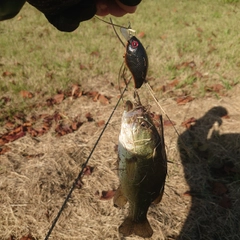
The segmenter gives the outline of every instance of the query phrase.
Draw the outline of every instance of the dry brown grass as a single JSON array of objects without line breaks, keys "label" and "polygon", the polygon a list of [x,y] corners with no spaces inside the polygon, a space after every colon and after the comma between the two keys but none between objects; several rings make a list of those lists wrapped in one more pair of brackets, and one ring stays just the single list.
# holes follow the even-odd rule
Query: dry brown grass
[{"label": "dry brown grass", "polygon": [[[240,134],[236,131],[240,128],[239,104],[239,98],[234,97],[217,100],[212,98],[194,101],[179,107],[174,100],[168,99],[162,103],[163,107],[168,110],[168,114],[175,123],[180,136],[178,137],[172,127],[165,127],[166,148],[169,161],[169,167],[165,193],[163,200],[159,205],[150,207],[148,217],[154,230],[153,239],[239,239],[239,224],[237,220],[240,214],[239,203],[239,164]],[[1,206],[0,223],[0,239],[8,240],[11,234],[18,238],[31,233],[35,239],[43,239],[62,204],[72,184],[100,133],[101,129],[93,121],[83,125],[77,132],[56,139],[51,131],[43,136],[36,139],[27,136],[8,145],[13,149],[1,157],[0,172],[1,176],[0,185]],[[122,108],[119,107],[89,163],[94,169],[93,174],[83,178],[84,186],[80,189],[75,189],[52,234],[50,239],[118,239],[118,227],[126,215],[127,208],[120,210],[113,207],[112,200],[104,201],[95,193],[105,190],[117,189],[118,181],[116,170],[116,154],[114,150],[118,137]],[[118,98],[114,97],[111,104],[106,106],[100,106],[90,100],[84,101],[83,97],[72,102],[64,101],[58,108],[70,116],[79,112],[90,111],[97,118],[106,120]],[[214,180],[225,184],[230,191],[226,194],[231,200],[232,206],[226,209],[218,205],[221,196],[214,195],[208,183]],[[232,161],[235,165],[237,173],[233,175],[221,175],[218,180],[210,171],[210,167],[221,166],[224,161]],[[198,123],[193,131],[185,130],[181,125],[182,121],[190,117],[198,118]],[[205,114],[216,105],[228,110],[230,118],[220,120],[219,112],[210,111],[211,114]],[[180,159],[177,145],[177,141],[184,143],[188,153],[181,148],[182,155]],[[29,158],[25,156],[42,152],[42,156]],[[152,101],[148,99],[146,102],[152,102],[153,110],[158,110]],[[191,196],[185,196],[184,192],[191,190]],[[134,235],[125,239],[140,239]],[[113,89],[112,93],[116,96],[118,91]],[[126,98],[131,98],[130,91]],[[217,127],[216,122],[222,123]],[[207,137],[211,129],[212,134]]]},{"label": "dry brown grass", "polygon": [[[238,19],[239,5],[226,5],[212,1],[198,1],[198,9],[195,1],[161,1],[161,5],[152,7],[157,14],[153,16],[152,11],[139,10],[135,17],[130,17],[133,28],[145,31],[144,45],[151,45],[148,49],[150,63],[149,80],[161,100],[161,104],[169,116],[176,124],[179,136],[171,126],[165,126],[166,149],[169,162],[165,193],[162,201],[159,205],[150,207],[148,217],[154,231],[153,240],[187,239],[218,240],[240,240],[239,210],[240,150],[240,121],[239,74]],[[32,102],[45,101],[48,95],[55,94],[56,88],[62,89],[74,83],[82,84],[84,90],[95,90],[112,97],[110,105],[103,105],[88,98],[81,97],[74,100],[67,98],[60,104],[51,108],[31,109],[31,113],[53,113],[57,111],[70,118],[91,112],[96,122],[85,122],[76,132],[60,137],[56,137],[53,127],[47,134],[37,137],[26,136],[6,145],[12,149],[0,157],[0,240],[9,240],[13,235],[18,239],[30,233],[35,239],[44,239],[63,202],[102,129],[95,124],[99,120],[107,120],[118,98],[119,92],[111,83],[117,84],[117,76],[123,50],[119,46],[111,27],[101,24],[96,24],[95,20],[82,24],[82,28],[71,35],[59,33],[49,25],[40,13],[32,9],[22,12],[22,19],[1,24],[1,44],[1,73],[9,71],[17,75],[5,77],[1,74],[1,93],[14,99],[3,108],[12,108],[14,112],[23,109]],[[94,168],[92,175],[83,177],[84,186],[80,189],[76,188],[50,237],[55,240],[80,239],[120,239],[117,230],[127,213],[127,207],[121,210],[113,207],[112,200],[100,200],[101,191],[116,189],[118,185],[116,166],[117,155],[114,149],[117,143],[123,107],[121,103],[88,164]],[[184,105],[177,105],[175,97],[185,93],[206,96],[202,99],[197,99]],[[187,83],[177,89],[173,87],[164,94],[158,89],[173,79]],[[144,104],[153,105],[152,110],[160,112],[143,86],[140,97]],[[19,93],[22,89],[32,91],[38,95],[32,100],[19,100]],[[220,82],[224,87],[224,92],[209,93],[203,88]],[[182,127],[181,122],[192,117],[199,119],[191,130]],[[175,67],[193,60],[196,64],[196,69]],[[204,75],[195,79],[193,84],[189,78],[196,70]],[[213,182],[224,184],[221,189],[213,189]],[[229,118],[221,118],[224,108],[229,112]],[[133,98],[130,90],[123,99]],[[98,39],[93,39],[98,29],[101,34]],[[80,70],[79,64],[84,64],[89,68]],[[93,51],[100,53],[98,57],[90,56]],[[224,202],[225,208],[218,204],[225,199],[231,202]],[[216,170],[222,166],[227,167],[223,172]],[[141,238],[132,236],[125,239],[137,240]],[[0,133],[7,131],[1,126]],[[127,23],[128,16],[121,21]],[[235,167],[227,166],[230,161]],[[152,17],[152,22],[145,21]],[[41,97],[44,91],[48,94]],[[212,45],[218,49],[213,51]]]}]

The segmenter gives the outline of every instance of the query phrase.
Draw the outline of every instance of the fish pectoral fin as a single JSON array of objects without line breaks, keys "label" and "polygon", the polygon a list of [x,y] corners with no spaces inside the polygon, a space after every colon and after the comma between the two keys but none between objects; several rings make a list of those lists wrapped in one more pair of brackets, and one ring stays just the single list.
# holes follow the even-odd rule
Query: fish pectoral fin
[{"label": "fish pectoral fin", "polygon": [[114,196],[113,202],[115,207],[122,207],[126,204],[128,200],[127,199],[124,195],[123,196],[122,190],[120,185],[116,192]]},{"label": "fish pectoral fin", "polygon": [[153,232],[153,231],[147,219],[143,220],[145,221],[137,222],[134,221],[129,217],[128,216],[120,226],[119,229],[119,233],[123,235],[125,237],[130,235],[133,234],[137,235],[143,238],[149,238],[152,236]]}]

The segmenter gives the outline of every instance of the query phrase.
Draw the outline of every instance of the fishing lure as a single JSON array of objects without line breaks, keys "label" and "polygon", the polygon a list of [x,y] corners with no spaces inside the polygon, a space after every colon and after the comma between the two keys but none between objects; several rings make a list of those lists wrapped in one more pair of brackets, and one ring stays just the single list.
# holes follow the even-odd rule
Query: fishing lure
[{"label": "fishing lure", "polygon": [[126,65],[131,73],[133,77],[135,85],[135,88],[140,88],[145,81],[146,83],[146,77],[148,69],[148,57],[146,51],[144,47],[137,37],[133,36],[131,36],[129,29],[125,28],[120,28],[120,30],[127,41],[126,50],[125,57],[124,55]]},{"label": "fishing lure", "polygon": [[125,63],[127,67],[131,73],[133,78],[135,87],[136,89],[141,88],[142,84],[146,81],[146,77],[148,69],[148,57],[146,51],[144,47],[138,38],[134,36],[135,32],[135,30],[131,29],[130,24],[128,28],[113,23],[110,17],[110,22],[108,22],[99,18],[98,19],[100,20],[115,27],[120,27],[120,30],[123,36],[127,41],[127,44],[125,45],[114,28],[114,30],[118,38],[122,44],[126,49],[125,56],[124,54],[125,62]]}]

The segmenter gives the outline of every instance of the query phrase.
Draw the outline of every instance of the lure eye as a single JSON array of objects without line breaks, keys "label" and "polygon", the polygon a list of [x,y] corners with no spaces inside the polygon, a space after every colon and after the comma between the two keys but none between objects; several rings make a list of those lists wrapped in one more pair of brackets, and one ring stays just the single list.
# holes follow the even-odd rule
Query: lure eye
[{"label": "lure eye", "polygon": [[134,40],[134,41],[131,42],[131,47],[135,49],[136,48],[138,47],[138,42]]}]

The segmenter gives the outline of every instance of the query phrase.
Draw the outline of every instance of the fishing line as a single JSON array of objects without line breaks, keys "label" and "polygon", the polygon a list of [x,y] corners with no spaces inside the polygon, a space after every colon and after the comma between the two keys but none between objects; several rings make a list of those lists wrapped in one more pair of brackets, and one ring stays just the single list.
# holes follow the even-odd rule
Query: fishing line
[{"label": "fishing line", "polygon": [[161,110],[165,115],[172,125],[172,126],[177,134],[179,138],[179,136],[180,136],[178,132],[170,118],[164,110],[160,104],[157,98],[155,97],[154,92],[152,88],[148,82],[145,82],[145,84],[147,87],[150,93],[154,100]]},{"label": "fishing line", "polygon": [[85,162],[82,166],[82,168],[78,176],[75,180],[71,188],[62,205],[59,211],[50,228],[45,238],[45,240],[49,240],[48,239],[52,232],[56,224],[64,209],[67,203],[70,198],[72,193],[76,186],[78,182],[81,178],[86,167],[92,155],[100,140],[108,125],[119,104],[123,96],[123,95],[127,89],[127,86],[129,85],[126,85],[119,98],[115,106],[101,132],[89,155]]}]

